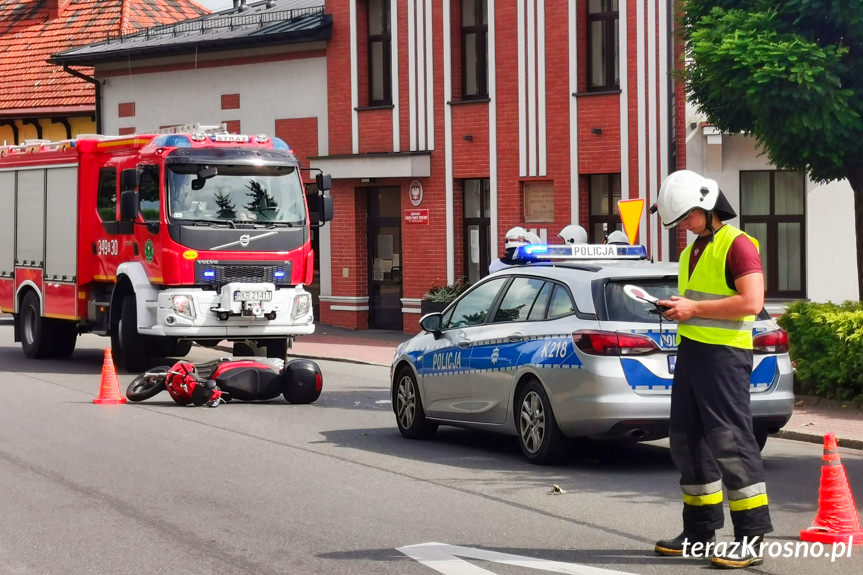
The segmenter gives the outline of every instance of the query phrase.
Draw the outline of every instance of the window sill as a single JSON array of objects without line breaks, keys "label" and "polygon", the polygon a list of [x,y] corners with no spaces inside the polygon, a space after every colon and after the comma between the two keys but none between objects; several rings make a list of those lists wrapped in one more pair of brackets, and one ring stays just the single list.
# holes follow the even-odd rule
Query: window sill
[{"label": "window sill", "polygon": [[360,112],[365,111],[394,109],[394,104],[382,104],[380,105],[366,106],[353,108],[354,110]]},{"label": "window sill", "polygon": [[490,98],[476,98],[478,99],[456,100],[452,100],[446,103],[452,106],[456,106],[472,104],[486,104],[490,102]]},{"label": "window sill", "polygon": [[593,91],[572,93],[572,96],[577,98],[594,96],[609,95],[619,95],[622,93],[621,89],[617,88],[615,89],[606,89]]}]

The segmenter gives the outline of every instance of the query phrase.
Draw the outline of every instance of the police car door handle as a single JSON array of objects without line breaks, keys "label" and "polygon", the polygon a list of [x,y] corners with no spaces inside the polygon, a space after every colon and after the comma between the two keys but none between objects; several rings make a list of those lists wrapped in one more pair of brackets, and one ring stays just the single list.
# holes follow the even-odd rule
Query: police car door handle
[{"label": "police car door handle", "polygon": [[457,342],[457,346],[460,348],[465,349],[471,346],[471,341],[469,340],[461,340]]},{"label": "police car door handle", "polygon": [[507,336],[508,341],[513,342],[518,342],[522,341],[524,337],[522,333],[514,333]]}]

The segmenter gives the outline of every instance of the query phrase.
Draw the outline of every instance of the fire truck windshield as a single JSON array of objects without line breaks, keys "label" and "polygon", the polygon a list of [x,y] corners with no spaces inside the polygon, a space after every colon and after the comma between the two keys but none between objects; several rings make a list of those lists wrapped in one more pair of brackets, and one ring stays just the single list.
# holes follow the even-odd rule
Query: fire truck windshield
[{"label": "fire truck windshield", "polygon": [[298,225],[305,224],[306,217],[303,188],[297,169],[289,166],[271,166],[200,164],[169,164],[167,174],[168,215],[170,219],[176,221],[251,223]]}]

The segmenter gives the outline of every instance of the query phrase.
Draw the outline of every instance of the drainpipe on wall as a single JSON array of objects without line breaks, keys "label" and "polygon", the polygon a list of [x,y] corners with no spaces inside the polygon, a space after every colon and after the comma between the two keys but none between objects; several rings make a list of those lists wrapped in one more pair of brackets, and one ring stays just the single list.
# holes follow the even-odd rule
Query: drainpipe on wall
[{"label": "drainpipe on wall", "polygon": [[71,68],[67,65],[63,65],[63,71],[92,84],[95,86],[95,114],[96,132],[101,135],[102,132],[102,120],[101,87],[105,81],[89,76]]}]

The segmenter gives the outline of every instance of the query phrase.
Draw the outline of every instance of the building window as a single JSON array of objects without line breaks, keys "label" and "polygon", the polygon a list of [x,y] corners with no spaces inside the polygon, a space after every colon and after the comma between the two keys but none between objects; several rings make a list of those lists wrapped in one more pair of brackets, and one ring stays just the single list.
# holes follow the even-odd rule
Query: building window
[{"label": "building window", "polygon": [[594,243],[602,243],[609,233],[617,229],[622,229],[622,224],[618,209],[618,202],[621,198],[621,181],[620,174],[597,174],[589,176],[589,196],[590,200],[589,231],[589,242]]},{"label": "building window", "polygon": [[368,0],[368,62],[369,84],[369,105],[392,105],[391,68],[390,0]]},{"label": "building window", "polygon": [[618,0],[588,0],[587,26],[588,30],[588,90],[599,90],[618,89],[620,84],[619,73],[619,51]]},{"label": "building window", "polygon": [[488,98],[488,80],[487,45],[488,22],[487,17],[487,0],[461,0],[462,81],[462,99],[483,99]]},{"label": "building window", "polygon": [[464,221],[465,275],[468,282],[472,283],[487,275],[491,258],[489,232],[490,226],[490,179],[472,179],[464,181],[464,195],[463,199],[464,213]]},{"label": "building window", "polygon": [[791,171],[747,171],[740,174],[740,216],[741,226],[744,231],[758,240],[765,279],[766,296],[774,298],[805,298],[805,176],[803,172]]}]

